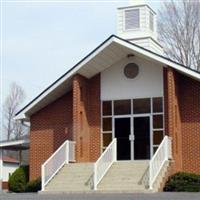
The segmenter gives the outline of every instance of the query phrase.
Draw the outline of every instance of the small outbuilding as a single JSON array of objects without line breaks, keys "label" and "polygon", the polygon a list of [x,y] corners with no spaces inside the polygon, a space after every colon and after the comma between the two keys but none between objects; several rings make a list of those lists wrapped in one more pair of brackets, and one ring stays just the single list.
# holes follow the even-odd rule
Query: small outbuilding
[{"label": "small outbuilding", "polygon": [[[0,141],[0,182],[1,184],[0,189],[8,189],[8,180],[10,175],[20,166],[21,162],[21,152],[24,150],[28,150],[29,148],[29,139],[22,139],[18,140],[12,140]],[[19,160],[12,158],[9,156],[4,156],[3,153],[4,150],[15,151],[19,152]]]}]

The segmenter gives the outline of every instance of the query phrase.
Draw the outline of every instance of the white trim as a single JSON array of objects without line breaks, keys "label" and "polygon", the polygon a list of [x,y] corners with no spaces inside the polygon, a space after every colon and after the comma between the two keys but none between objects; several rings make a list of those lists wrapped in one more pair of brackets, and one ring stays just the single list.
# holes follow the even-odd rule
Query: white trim
[{"label": "white trim", "polygon": [[161,57],[153,53],[142,48],[136,46],[132,44],[131,44],[119,39],[119,38],[114,37],[113,41],[126,47],[143,55],[147,57],[163,64],[171,67],[179,71],[191,76],[192,77],[200,81],[200,74],[196,72],[186,68],[182,66],[171,61]]},{"label": "white trim", "polygon": [[29,105],[17,115],[15,116],[15,120],[26,119],[27,119],[28,116],[26,114],[29,110],[33,108],[35,105],[39,103],[48,95],[60,85],[65,81],[67,80],[76,73],[82,67],[93,58],[108,46],[112,43],[116,43],[122,46],[134,51],[155,61],[159,62],[164,65],[169,66],[183,73],[188,75],[193,78],[199,81],[200,81],[200,74],[196,72],[186,68],[162,57],[142,48],[138,47],[135,45],[127,42],[121,39],[114,36],[111,37],[111,38],[87,57],[73,69],[58,81],[48,89],[40,96],[36,99]]},{"label": "white trim", "polygon": [[28,139],[23,139],[23,140],[9,141],[4,142],[0,142],[0,149],[2,147],[13,146],[17,145],[26,144],[30,143],[30,140]]},{"label": "white trim", "polygon": [[[102,179],[114,162],[116,162],[117,150],[117,142],[115,137],[105,150],[94,164],[93,182],[94,186],[94,190],[97,190],[97,186],[98,184]],[[110,159],[109,156],[106,155],[110,153],[109,152],[110,148],[112,150],[112,154]],[[100,175],[98,178],[99,173]],[[103,165],[102,163],[103,161]],[[99,169],[100,167],[100,171]],[[108,160],[109,159],[111,160]]]},{"label": "white trim", "polygon": [[22,111],[22,112],[15,116],[15,120],[23,119],[21,117],[23,113],[24,117],[25,117],[26,112],[30,110],[32,108],[48,95],[60,85],[65,81],[76,73],[79,69],[93,58],[98,54],[104,49],[112,43],[114,39],[114,37],[112,37],[105,43],[94,52],[90,55],[78,65],[68,73],[56,83],[53,85],[40,96],[32,103]]},{"label": "white trim", "polygon": [[[133,101],[136,99],[142,99],[140,98],[136,98],[132,97],[131,99],[127,99],[126,97],[126,100],[131,100],[131,112],[130,114],[122,115],[114,115],[114,103],[115,99],[114,99],[110,100],[101,100],[101,110],[103,110],[103,102],[106,101],[111,101],[112,107],[112,111],[111,115],[103,116],[103,111],[101,114],[101,122],[103,118],[112,118],[112,130],[108,131],[103,131],[103,123],[101,126],[101,133],[102,137],[101,142],[103,145],[103,134],[110,133],[112,133],[112,139],[116,138],[115,137],[115,119],[122,118],[130,118],[131,121],[130,122],[131,128],[130,126],[131,135],[134,135],[134,126],[133,122],[134,118],[141,117],[149,117],[150,127],[150,158],[152,158],[153,157],[154,147],[158,145],[154,145],[153,141],[154,131],[162,131],[163,133],[163,139],[165,135],[164,118],[164,96],[152,96],[150,97],[143,97],[146,99],[150,99],[150,113],[146,113],[136,114],[133,113]],[[153,98],[162,98],[162,100],[163,112],[153,113]],[[161,115],[163,118],[163,127],[161,128],[154,128],[153,125],[153,116],[155,116],[156,115]],[[131,156],[130,154],[131,160],[134,160],[134,140],[130,140]],[[106,148],[106,147],[102,145],[101,148],[102,150]],[[116,99],[117,100],[125,100],[123,99]]]},{"label": "white trim", "polygon": [[19,115],[14,117],[14,120],[20,120],[24,119],[28,119],[30,118],[26,116],[25,113],[19,113]]}]

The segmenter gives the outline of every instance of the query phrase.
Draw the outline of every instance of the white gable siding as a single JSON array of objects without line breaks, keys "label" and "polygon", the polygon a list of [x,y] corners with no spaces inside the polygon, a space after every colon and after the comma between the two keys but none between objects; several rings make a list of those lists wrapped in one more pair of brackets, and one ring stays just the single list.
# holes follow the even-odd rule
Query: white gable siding
[{"label": "white gable siding", "polygon": [[[139,58],[127,59],[127,58],[115,64],[101,73],[101,99],[104,100],[120,99],[137,98],[157,96],[163,96],[163,70],[162,66],[157,65],[151,62],[142,60]],[[133,79],[127,79],[124,74],[124,66],[130,62],[135,62],[139,67],[139,73],[137,77]]]},{"label": "white gable siding", "polygon": [[162,55],[163,51],[162,47],[157,44],[158,43],[153,42],[151,38],[144,38],[146,39],[133,40],[131,41],[135,44],[141,46],[147,49],[160,54]]}]

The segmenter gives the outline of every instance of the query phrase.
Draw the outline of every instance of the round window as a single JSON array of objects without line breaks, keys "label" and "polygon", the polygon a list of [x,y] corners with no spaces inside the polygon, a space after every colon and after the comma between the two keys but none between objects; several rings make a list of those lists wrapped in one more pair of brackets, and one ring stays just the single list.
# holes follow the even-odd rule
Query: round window
[{"label": "round window", "polygon": [[135,78],[138,74],[139,72],[139,68],[137,64],[133,63],[130,63],[126,65],[124,69],[124,73],[127,78],[131,79]]}]

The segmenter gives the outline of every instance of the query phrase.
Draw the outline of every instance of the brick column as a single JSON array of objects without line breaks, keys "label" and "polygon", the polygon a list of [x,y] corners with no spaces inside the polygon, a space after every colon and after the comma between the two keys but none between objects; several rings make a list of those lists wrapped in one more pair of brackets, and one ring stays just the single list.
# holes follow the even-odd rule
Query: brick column
[{"label": "brick column", "polygon": [[100,154],[100,76],[98,75],[90,79],[86,79],[85,77],[79,75],[75,75],[73,79],[73,131],[74,139],[76,142],[76,156],[77,162],[87,162],[96,161]]},{"label": "brick column", "polygon": [[73,129],[74,139],[76,142],[76,160],[79,162],[88,162],[89,160],[90,136],[90,132],[89,128],[87,112],[88,96],[88,80],[80,75],[76,75],[73,79]]},{"label": "brick column", "polygon": [[90,87],[89,90],[90,91],[89,96],[89,114],[90,134],[90,161],[94,162],[95,161],[99,158],[101,149],[100,150],[101,144],[101,140],[100,133],[101,135],[100,128],[101,113],[100,108],[101,104],[100,95],[100,74],[97,75],[89,80]]},{"label": "brick column", "polygon": [[165,122],[166,132],[171,138],[172,136],[172,151],[174,162],[175,160],[174,167],[174,172],[182,170],[182,141],[181,128],[180,109],[178,91],[178,83],[179,79],[178,75],[173,69],[169,68],[165,68],[164,71],[164,90],[165,110]]}]

